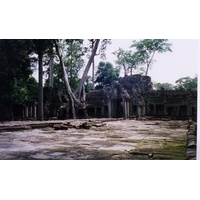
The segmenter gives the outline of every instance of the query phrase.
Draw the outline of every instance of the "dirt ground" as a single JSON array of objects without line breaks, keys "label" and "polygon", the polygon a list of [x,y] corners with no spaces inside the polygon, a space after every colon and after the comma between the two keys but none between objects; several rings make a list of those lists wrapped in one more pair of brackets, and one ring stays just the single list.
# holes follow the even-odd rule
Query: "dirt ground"
[{"label": "dirt ground", "polygon": [[[142,121],[136,120],[125,120],[121,119],[117,120],[109,119],[93,119],[89,120],[75,120],[55,121],[58,123],[73,125],[66,130],[55,130],[55,126],[50,126],[46,125],[42,128],[37,128],[37,124],[48,124],[52,123],[48,121],[42,122],[32,122],[28,121],[20,122],[8,122],[0,123],[0,127],[27,126],[36,124],[34,129],[14,131],[5,130],[0,132],[0,160],[16,160],[20,159],[27,160],[144,160],[148,159],[163,160],[184,160],[185,158],[186,139],[187,129],[187,121],[151,121],[146,120]],[[83,129],[80,125],[86,122],[92,125]]]}]

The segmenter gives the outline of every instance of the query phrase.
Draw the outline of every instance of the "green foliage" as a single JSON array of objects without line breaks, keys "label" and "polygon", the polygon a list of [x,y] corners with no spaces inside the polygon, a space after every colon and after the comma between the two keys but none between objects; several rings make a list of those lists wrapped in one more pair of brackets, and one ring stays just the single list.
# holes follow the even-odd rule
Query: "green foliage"
[{"label": "green foliage", "polygon": [[85,87],[85,92],[88,93],[89,93],[92,88],[92,80],[91,76],[88,76],[86,80]]},{"label": "green foliage", "polygon": [[196,78],[190,78],[188,75],[187,77],[183,77],[177,80],[176,82],[177,86],[176,84],[176,90],[187,91],[197,91],[197,76],[194,77]]},{"label": "green foliage", "polygon": [[75,91],[78,86],[79,82],[78,74],[81,69],[84,65],[84,61],[82,57],[80,57],[84,55],[84,50],[82,45],[83,41],[84,40],[66,40],[67,46],[66,44],[66,49],[67,53],[65,57],[64,58],[64,63],[66,67],[67,72],[69,79],[69,83],[71,87],[72,91]]},{"label": "green foliage", "polygon": [[43,55],[46,55],[44,54],[49,55],[53,53],[52,47],[53,49],[53,40],[51,39],[33,39],[31,40],[32,44],[32,52],[37,53],[35,54],[39,54],[39,51],[41,51]]},{"label": "green foliage", "polygon": [[116,51],[112,53],[117,56],[117,60],[116,63],[121,69],[123,66],[124,72],[124,76],[127,76],[128,74],[132,75],[134,73],[132,72],[138,73],[142,73],[141,69],[139,69],[139,66],[141,62],[140,55],[138,53],[134,53],[131,51],[126,51],[121,48],[120,48]]},{"label": "green foliage", "polygon": [[[156,52],[161,53],[169,51],[171,51],[171,47],[170,49],[171,44],[165,39],[143,39],[145,40],[140,40],[138,41],[134,40],[132,46],[131,44],[131,48],[134,48],[134,52],[130,51],[126,51],[120,48],[116,51],[112,53],[117,56],[117,60],[116,62],[120,68],[123,68],[124,72],[124,76],[131,75],[134,73],[138,73],[142,75],[144,74],[147,75],[148,73],[149,68],[151,68],[154,61],[153,58]],[[146,69],[145,70],[144,65],[147,65]]]},{"label": "green foliage", "polygon": [[100,62],[98,66],[98,69],[96,73],[97,78],[96,79],[95,83],[99,83],[98,84],[96,88],[101,88],[105,85],[110,85],[110,86],[112,85],[118,80],[119,76],[119,69],[115,69],[111,63],[107,62]]},{"label": "green foliage", "polygon": [[153,87],[154,87],[155,90],[163,90],[161,89],[168,90],[174,90],[174,86],[172,84],[168,83],[154,83]]},{"label": "green foliage", "polygon": [[6,40],[2,39],[0,42],[0,118],[9,120],[13,118],[13,113],[12,108],[14,104],[22,102],[26,99],[25,97],[27,92],[25,87],[20,88],[20,84],[21,84],[28,79],[31,74],[32,74],[31,63],[34,59],[29,55],[31,55],[33,46],[32,40],[23,40],[13,39]]},{"label": "green foliage", "polygon": [[145,40],[140,40],[138,41],[134,40],[132,45],[131,46],[131,47],[136,49],[138,55],[139,61],[140,59],[140,64],[147,65],[146,71],[145,74],[146,76],[148,73],[149,68],[151,68],[154,61],[153,59],[156,52],[161,53],[169,51],[172,51],[170,47],[171,47],[171,44],[167,42],[169,41],[166,39],[143,39]]},{"label": "green foliage", "polygon": [[[75,90],[78,86],[80,80],[78,76],[80,70],[83,66],[84,65],[84,61],[82,57],[84,55],[84,51],[85,51],[82,45],[83,41],[83,40],[78,39],[76,40],[63,40],[59,42],[63,57],[64,63],[69,80],[69,83],[71,87],[72,91],[76,91]],[[65,88],[63,78],[63,74],[61,69],[60,66],[54,58],[53,74],[54,84],[54,86],[53,87],[58,89],[61,90],[65,90]],[[48,86],[49,84],[49,78],[45,80],[45,86]],[[48,68],[47,72],[48,78],[49,76],[49,70]]]},{"label": "green foliage", "polygon": [[[58,64],[54,64],[53,67],[53,87],[57,89],[64,90],[65,88],[63,78],[62,70],[60,69],[60,65]],[[49,85],[49,71],[47,71],[48,78],[45,81],[45,87],[48,87]]]},{"label": "green foliage", "polygon": [[31,48],[32,44],[30,40],[0,40],[0,70],[1,68],[0,75],[0,102],[3,103],[3,102],[12,105],[17,101],[14,94],[16,81],[21,81],[28,78],[30,74],[32,74],[31,64],[31,60],[29,56],[31,52]]},{"label": "green foliage", "polygon": [[38,89],[38,84],[34,77],[29,77],[28,79],[24,80],[16,81],[18,80],[16,80],[14,88],[14,96],[16,100],[15,103],[22,104],[26,101],[33,100],[37,101]]},{"label": "green foliage", "polygon": [[[107,47],[107,46],[111,44],[111,39],[102,39],[100,43],[101,43],[100,45],[98,54],[95,55],[100,55],[100,58],[104,60],[105,58],[106,60],[106,52],[105,54]],[[85,53],[87,52],[90,53],[86,56],[89,57],[90,57],[91,50],[93,49],[94,45],[96,39],[88,39],[89,43],[89,47],[84,48],[86,49]]]},{"label": "green foliage", "polygon": [[176,86],[173,85],[169,83],[154,83],[153,87],[155,88],[153,89],[159,90],[163,89],[167,90],[171,90],[188,91],[197,91],[197,76],[193,77],[195,78],[190,78],[188,75],[187,77],[183,77],[179,79],[175,82],[176,84]]}]

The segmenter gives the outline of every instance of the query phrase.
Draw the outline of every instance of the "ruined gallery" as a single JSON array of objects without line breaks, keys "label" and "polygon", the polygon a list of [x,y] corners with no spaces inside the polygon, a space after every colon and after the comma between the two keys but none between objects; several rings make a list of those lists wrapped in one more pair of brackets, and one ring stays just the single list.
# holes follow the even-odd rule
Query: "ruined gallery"
[{"label": "ruined gallery", "polygon": [[[102,89],[91,90],[86,96],[86,106],[89,117],[94,118],[135,118],[147,116],[162,117],[170,117],[170,119],[188,119],[189,116],[196,120],[197,108],[197,92],[195,91],[158,90],[153,90],[151,79],[149,76],[142,76],[138,74],[137,75],[127,76],[119,79],[119,81],[113,86],[106,86]],[[70,110],[68,106],[69,103],[67,98],[60,91],[56,91],[48,88],[44,88],[44,104],[45,110],[44,114],[46,119],[58,118],[59,119],[66,119],[71,118],[70,114]],[[36,119],[37,113],[37,103],[33,101],[29,101],[24,106],[16,106],[14,113],[15,119]],[[83,118],[83,114],[81,110],[77,110],[78,114],[78,118]]]},{"label": "ruined gallery", "polygon": [[189,117],[196,117],[197,103],[197,92],[186,92],[178,91],[170,90],[172,91],[164,90],[153,90],[150,76],[132,75],[134,76],[127,76],[119,79],[119,82],[113,87],[105,87],[100,90],[94,90],[90,92],[87,96],[87,106],[89,115],[95,117],[103,117],[122,118],[120,117],[128,118],[132,118],[144,116],[169,117],[173,119],[186,119]]}]

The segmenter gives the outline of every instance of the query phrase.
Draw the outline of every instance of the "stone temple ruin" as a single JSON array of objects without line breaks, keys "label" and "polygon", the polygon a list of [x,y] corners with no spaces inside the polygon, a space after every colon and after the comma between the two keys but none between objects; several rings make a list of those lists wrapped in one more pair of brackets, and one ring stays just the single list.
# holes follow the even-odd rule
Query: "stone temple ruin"
[{"label": "stone temple ruin", "polygon": [[113,87],[107,86],[100,90],[94,90],[89,93],[86,98],[88,112],[89,116],[94,117],[124,118],[136,118],[145,116],[164,117],[169,117],[173,119],[188,119],[189,116],[196,119],[197,109],[197,92],[191,92],[168,90],[153,90],[151,79],[149,76],[133,75],[120,78],[119,81]]},{"label": "stone temple ruin", "polygon": [[[153,90],[151,79],[149,76],[144,76],[138,74],[130,76],[127,76],[119,79],[117,83],[113,86],[105,86],[101,89],[96,89],[89,92],[86,96],[86,106],[89,117],[94,118],[138,118],[151,116],[154,117],[176,119],[187,119],[190,117],[196,120],[197,112],[197,92],[193,91],[187,92],[183,91],[165,90]],[[72,118],[68,99],[66,95],[60,91],[50,88],[44,88],[44,119],[67,119]],[[15,120],[32,119],[37,120],[37,102],[33,101],[29,101],[22,105],[14,107],[14,114]],[[82,110],[77,110],[77,118],[83,118],[84,116]]]},{"label": "stone temple ruin", "polygon": [[[193,91],[189,92],[169,90],[153,90],[151,79],[149,76],[133,75],[120,78],[114,86],[106,86],[101,89],[93,90],[86,95],[86,103],[88,115],[95,119],[65,120],[72,118],[68,99],[62,92],[51,88],[44,88],[44,119],[49,121],[29,121],[37,119],[37,102],[33,101],[26,102],[24,105],[16,106],[14,110],[15,119],[23,119],[28,121],[23,122],[4,122],[0,124],[0,132],[8,132],[5,134],[1,134],[0,147],[0,159],[188,159],[186,160],[196,159],[197,133],[196,113],[197,109],[197,92]],[[77,118],[84,118],[82,110],[77,110]],[[140,119],[138,120],[121,120],[121,118],[128,119]],[[63,120],[51,120],[53,119],[65,119]],[[17,134],[11,132],[17,130]],[[35,144],[37,148],[33,151]],[[145,136],[141,138],[141,134]],[[18,151],[20,145],[20,151]]]}]

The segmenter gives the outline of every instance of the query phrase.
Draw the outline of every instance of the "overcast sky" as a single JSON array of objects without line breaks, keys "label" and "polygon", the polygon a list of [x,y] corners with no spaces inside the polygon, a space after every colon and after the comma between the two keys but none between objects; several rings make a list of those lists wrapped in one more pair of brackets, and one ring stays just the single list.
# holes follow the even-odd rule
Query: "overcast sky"
[{"label": "overcast sky", "polygon": [[[157,53],[155,54],[154,58],[156,61],[153,65],[152,69],[150,70],[148,75],[152,77],[152,81],[164,83],[168,82],[169,83],[175,84],[176,80],[182,77],[189,76],[193,78],[198,72],[198,40],[192,39],[182,40],[184,39],[178,39],[174,40],[170,39],[169,42],[172,43],[172,47],[171,45],[172,52],[166,52],[161,54]],[[112,54],[112,52],[118,50],[119,46],[120,47],[125,50],[125,49],[130,50],[129,46],[130,47],[132,43],[133,39],[113,39],[112,44],[107,47],[106,55],[108,63],[109,62],[111,62],[115,67],[115,64],[116,56]],[[100,60],[101,59],[97,58],[95,59],[96,65],[97,65]]]},{"label": "overcast sky", "polygon": [[[158,53],[155,54],[154,59],[155,61],[152,68],[148,74],[152,78],[152,82],[168,83],[175,84],[175,81],[182,77],[191,76],[189,77],[194,78],[198,73],[198,40],[192,39],[173,39],[175,40],[170,39],[169,42],[172,43],[171,50],[172,48],[172,52]],[[116,56],[111,53],[119,49],[119,47],[125,50],[132,50],[128,47],[130,47],[134,39],[112,39],[112,44],[107,46],[106,55],[106,61],[111,62],[115,67]],[[96,69],[97,71],[97,66],[101,60],[99,56],[95,56],[95,63]],[[34,74],[34,78],[38,79],[38,75],[37,70]],[[121,74],[123,77],[123,72],[121,69]],[[91,71],[90,69],[89,75],[91,75]],[[85,59],[85,66],[87,62]]]}]

